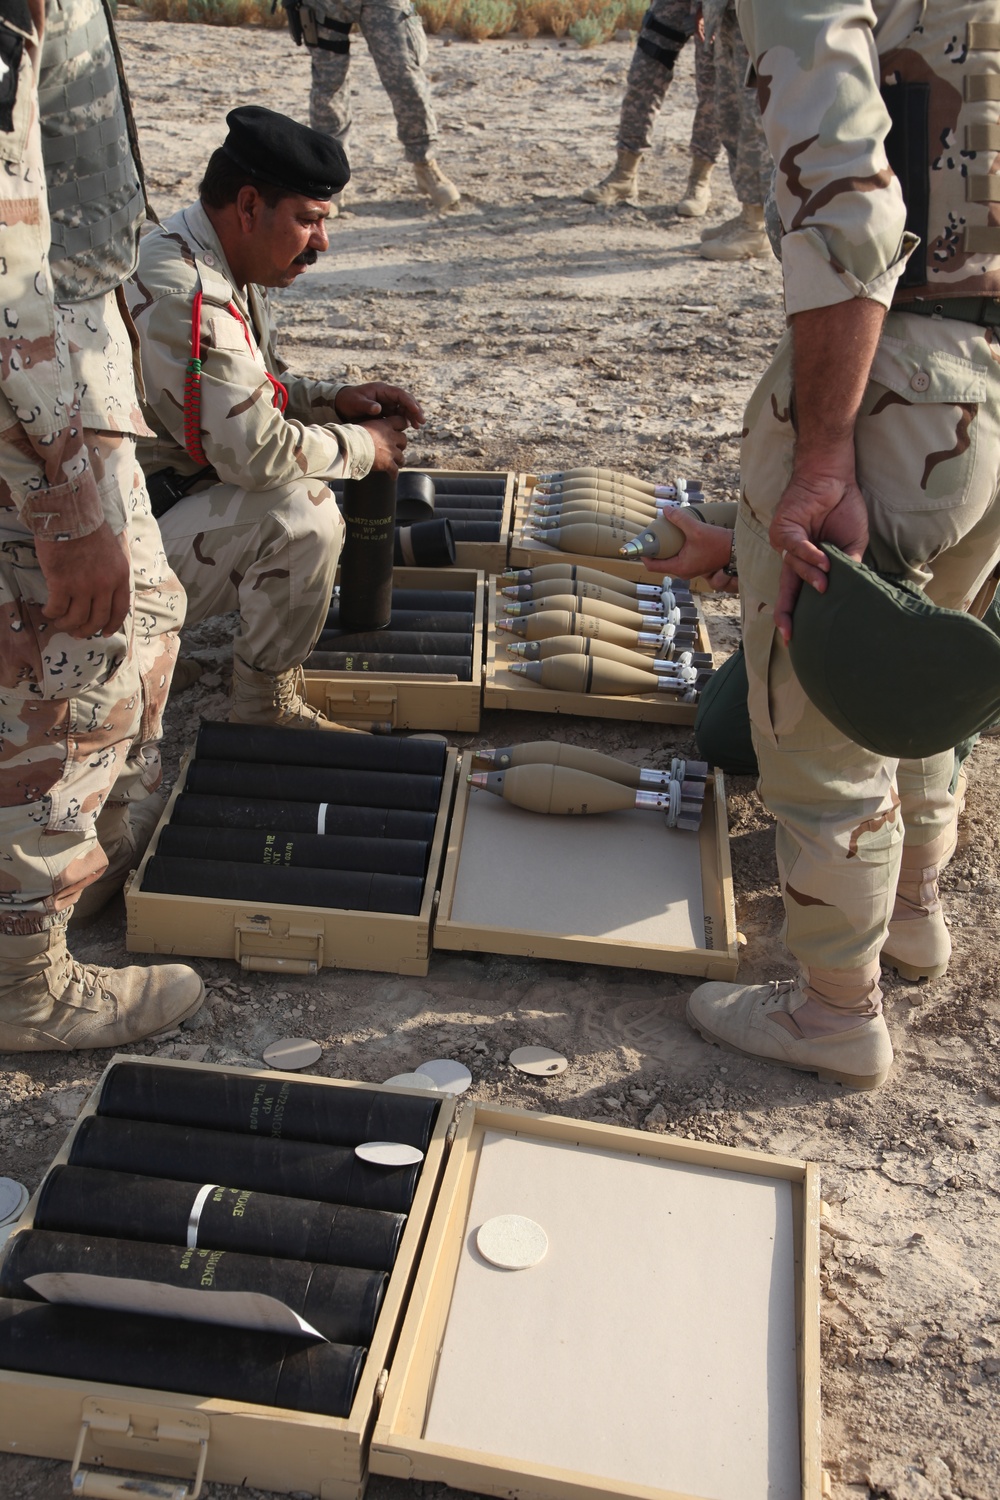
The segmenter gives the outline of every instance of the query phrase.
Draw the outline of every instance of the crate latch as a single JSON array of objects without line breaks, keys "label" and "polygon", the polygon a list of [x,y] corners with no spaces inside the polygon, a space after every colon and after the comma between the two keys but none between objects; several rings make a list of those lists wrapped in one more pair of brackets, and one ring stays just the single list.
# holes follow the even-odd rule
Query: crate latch
[{"label": "crate latch", "polygon": [[244,972],[259,972],[316,975],[323,966],[324,952],[324,932],[322,928],[298,926],[262,915],[234,922],[234,957]]},{"label": "crate latch", "polygon": [[[89,1397],[83,1402],[81,1427],[72,1463],[70,1479],[73,1496],[97,1500],[196,1500],[202,1491],[211,1425],[206,1417],[194,1412],[166,1412],[120,1405],[116,1406]],[[88,1437],[98,1446],[103,1440],[110,1440],[110,1448],[117,1449],[125,1446],[160,1457],[188,1458],[196,1469],[192,1480],[158,1479],[146,1475],[128,1476],[99,1473],[81,1466]]]},{"label": "crate latch", "polygon": [[323,685],[326,715],[336,721],[355,720],[378,722],[391,721],[395,726],[398,694],[395,685],[387,683],[361,685],[354,682],[344,683],[326,681]]}]

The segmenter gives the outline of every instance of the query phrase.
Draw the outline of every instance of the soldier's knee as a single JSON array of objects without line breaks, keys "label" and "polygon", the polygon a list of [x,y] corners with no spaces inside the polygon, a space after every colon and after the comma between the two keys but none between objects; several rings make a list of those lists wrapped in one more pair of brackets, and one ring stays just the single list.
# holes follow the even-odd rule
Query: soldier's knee
[{"label": "soldier's knee", "polygon": [[276,492],[272,513],[279,515],[284,527],[292,538],[298,541],[312,541],[318,548],[336,547],[339,551],[344,535],[344,524],[333,493],[321,479],[311,479],[291,484]]}]

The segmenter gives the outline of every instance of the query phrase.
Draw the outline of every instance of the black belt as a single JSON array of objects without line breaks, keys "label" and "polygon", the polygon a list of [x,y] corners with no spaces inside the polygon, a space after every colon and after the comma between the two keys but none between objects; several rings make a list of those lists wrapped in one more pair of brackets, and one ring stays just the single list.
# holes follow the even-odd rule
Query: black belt
[{"label": "black belt", "polygon": [[938,300],[925,299],[920,301],[894,304],[891,310],[927,317],[938,317],[969,322],[985,327],[1000,326],[1000,298],[979,297]]}]

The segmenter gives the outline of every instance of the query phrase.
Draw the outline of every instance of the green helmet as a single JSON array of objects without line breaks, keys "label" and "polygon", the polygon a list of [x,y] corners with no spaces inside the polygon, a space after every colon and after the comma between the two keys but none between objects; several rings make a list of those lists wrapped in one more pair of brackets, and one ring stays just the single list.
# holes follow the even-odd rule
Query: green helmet
[{"label": "green helmet", "polygon": [[824,543],[830,566],[827,590],[822,594],[805,585],[795,606],[790,654],[794,670],[809,699],[833,724],[858,745],[886,757],[919,758],[943,752],[991,724],[1000,714],[1000,637],[984,623],[964,613],[938,607],[912,585],[881,575]]}]

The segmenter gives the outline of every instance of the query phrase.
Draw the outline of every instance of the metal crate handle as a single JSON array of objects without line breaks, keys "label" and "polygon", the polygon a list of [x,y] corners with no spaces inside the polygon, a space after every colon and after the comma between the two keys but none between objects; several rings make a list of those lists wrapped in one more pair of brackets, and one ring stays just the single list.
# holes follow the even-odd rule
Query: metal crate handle
[{"label": "metal crate handle", "polygon": [[131,1418],[126,1412],[109,1410],[92,1401],[84,1403],[84,1413],[70,1473],[72,1495],[87,1500],[198,1500],[202,1490],[207,1459],[209,1430],[207,1420],[195,1414],[174,1421],[164,1414],[157,1422],[155,1438],[142,1438],[143,1447],[163,1442],[195,1450],[197,1454],[196,1472],[192,1480],[156,1479],[147,1475],[127,1476],[102,1473],[81,1467],[84,1448],[89,1435],[107,1434],[128,1440],[136,1437]]}]

